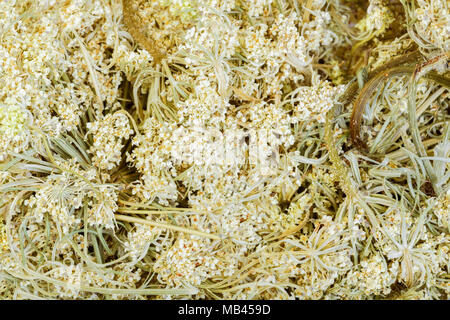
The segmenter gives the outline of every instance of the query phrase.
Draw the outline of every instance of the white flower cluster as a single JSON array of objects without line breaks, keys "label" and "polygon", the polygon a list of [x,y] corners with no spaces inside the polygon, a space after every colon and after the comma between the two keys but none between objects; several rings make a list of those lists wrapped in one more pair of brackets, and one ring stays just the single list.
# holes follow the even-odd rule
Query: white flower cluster
[{"label": "white flower cluster", "polygon": [[124,246],[126,251],[131,253],[133,259],[138,259],[142,257],[142,256],[146,254],[149,248],[150,244],[156,240],[161,231],[159,228],[142,225],[137,225],[135,230],[128,232],[127,236],[127,240]]},{"label": "white flower cluster", "polygon": [[334,104],[336,96],[343,92],[343,86],[338,86],[334,87],[328,82],[322,82],[314,87],[300,87],[298,88],[290,94],[294,112],[292,122],[296,122],[300,121],[303,122],[316,121],[320,123],[324,123],[326,114]]},{"label": "white flower cluster", "polygon": [[29,141],[29,135],[27,127],[27,121],[30,117],[26,110],[25,110],[19,105],[2,105],[0,108],[0,144],[2,147],[0,155],[0,160],[4,160],[7,156],[7,151],[12,151],[17,153],[25,149]]},{"label": "white flower cluster", "polygon": [[332,221],[330,217],[327,216],[315,222],[313,231],[309,236],[301,235],[299,239],[288,238],[284,241],[286,245],[286,250],[275,253],[267,253],[267,256],[273,269],[272,271],[275,277],[281,277],[280,281],[290,277],[295,277],[299,286],[296,290],[296,296],[302,299],[317,299],[321,298],[326,290],[333,285],[340,275],[344,275],[351,267],[349,239],[343,231],[343,226]]},{"label": "white flower cluster", "polygon": [[[0,24],[5,27],[2,33],[2,46],[0,50],[0,80],[2,84],[0,91],[2,99],[0,106],[1,157],[5,157],[5,152],[24,150],[30,139],[30,125],[38,126],[48,133],[54,135],[73,129],[79,124],[79,117],[95,99],[89,83],[101,83],[100,92],[107,99],[107,104],[111,104],[117,96],[117,87],[121,80],[119,77],[108,82],[97,69],[88,71],[90,64],[97,63],[101,66],[106,46],[99,43],[104,34],[97,32],[87,45],[90,56],[83,53],[76,40],[72,39],[67,45],[62,41],[61,36],[70,37],[72,32],[82,36],[88,32],[104,13],[100,1],[74,1],[60,8],[55,2],[45,2],[21,1],[19,5],[12,1],[5,1],[0,4]],[[59,21],[64,21],[62,26]],[[86,15],[87,10],[90,14]]]},{"label": "white flower cluster", "polygon": [[87,124],[87,128],[92,135],[93,139],[93,144],[90,151],[93,155],[93,161],[94,165],[101,169],[110,170],[119,164],[122,158],[123,141],[128,139],[133,132],[129,125],[129,121],[126,115],[122,113],[117,112],[115,113],[106,115],[103,119]]},{"label": "white flower cluster", "polygon": [[187,239],[179,238],[171,248],[159,257],[154,266],[154,269],[158,274],[160,281],[177,286],[186,283],[197,285],[201,284],[206,279],[220,275],[225,272],[235,269],[236,261],[219,259],[215,256],[222,254],[219,252],[214,253],[212,250],[213,246],[209,241],[193,239]]},{"label": "white flower cluster", "polygon": [[6,227],[3,222],[0,222],[0,252],[6,251],[8,248],[6,233]]},{"label": "white flower cluster", "polygon": [[143,125],[143,134],[135,136],[132,143],[137,146],[133,149],[133,153],[128,157],[128,161],[132,161],[137,169],[142,174],[141,183],[140,180],[132,191],[144,199],[151,201],[156,200],[163,204],[167,205],[169,200],[173,201],[178,198],[178,194],[177,187],[172,177],[177,175],[170,160],[170,145],[164,143],[170,139],[170,129],[153,118],[149,118]]},{"label": "white flower cluster", "polygon": [[394,17],[391,11],[384,5],[382,0],[370,0],[369,5],[367,9],[367,13],[366,17],[358,22],[356,26],[363,34],[367,34],[380,33],[384,32],[394,20]]},{"label": "white flower cluster", "polygon": [[398,262],[390,263],[385,260],[381,255],[372,255],[368,259],[361,260],[359,270],[351,270],[346,276],[345,280],[342,281],[341,287],[334,288],[334,294],[344,296],[348,295],[349,291],[353,293],[349,294],[355,299],[360,299],[365,296],[378,295],[388,295],[391,291],[391,286],[396,282],[399,266]]}]

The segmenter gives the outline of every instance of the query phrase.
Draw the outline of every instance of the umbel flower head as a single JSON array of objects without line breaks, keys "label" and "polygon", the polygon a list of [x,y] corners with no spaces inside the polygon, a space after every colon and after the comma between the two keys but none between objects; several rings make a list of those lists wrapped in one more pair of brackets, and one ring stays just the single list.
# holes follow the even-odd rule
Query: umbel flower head
[{"label": "umbel flower head", "polygon": [[450,22],[447,1],[241,0],[62,0],[0,1],[0,266],[0,299],[349,299],[448,299],[450,208],[448,72]]}]

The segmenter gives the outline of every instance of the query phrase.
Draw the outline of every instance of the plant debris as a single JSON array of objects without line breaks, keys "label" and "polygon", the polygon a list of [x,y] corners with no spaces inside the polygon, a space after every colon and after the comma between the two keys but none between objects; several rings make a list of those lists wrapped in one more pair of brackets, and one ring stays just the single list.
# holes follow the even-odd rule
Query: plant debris
[{"label": "plant debris", "polygon": [[0,299],[423,299],[449,299],[450,189],[450,106],[449,85],[450,13],[447,1],[247,0],[6,0],[0,2]]}]

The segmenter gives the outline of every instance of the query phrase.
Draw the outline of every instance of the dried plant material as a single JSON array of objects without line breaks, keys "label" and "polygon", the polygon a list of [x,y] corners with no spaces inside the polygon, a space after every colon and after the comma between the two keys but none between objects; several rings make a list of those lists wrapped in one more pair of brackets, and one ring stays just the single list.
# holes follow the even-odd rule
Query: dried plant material
[{"label": "dried plant material", "polygon": [[149,21],[144,18],[140,12],[140,5],[146,1],[138,0],[122,0],[123,12],[123,21],[126,28],[136,42],[148,51],[151,55],[155,63],[159,63],[165,56],[166,54],[164,50],[160,45],[160,43],[153,38],[151,29]]},{"label": "dried plant material", "polygon": [[[358,137],[359,133],[359,129],[361,124],[363,111],[366,104],[381,82],[385,81],[392,77],[410,75],[415,74],[415,68],[410,66],[402,66],[398,67],[394,67],[385,69],[384,68],[377,74],[370,79],[364,86],[360,92],[354,104],[350,125],[350,130],[353,142],[356,146],[365,147],[364,142]],[[450,79],[436,74],[431,74],[426,77],[450,88]]]},{"label": "dried plant material", "polygon": [[446,1],[246,0],[74,0],[58,1],[26,0],[0,2],[0,299],[347,299],[449,299],[450,190],[450,136],[448,58],[448,10]]}]

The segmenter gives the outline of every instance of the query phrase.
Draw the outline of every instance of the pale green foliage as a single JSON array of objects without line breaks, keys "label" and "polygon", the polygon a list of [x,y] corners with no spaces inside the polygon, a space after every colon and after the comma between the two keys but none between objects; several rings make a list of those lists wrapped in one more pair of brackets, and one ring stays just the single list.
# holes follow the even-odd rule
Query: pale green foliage
[{"label": "pale green foliage", "polygon": [[[445,1],[402,1],[404,12],[388,1],[368,0],[366,12],[355,9],[365,1],[316,0],[312,1],[280,0],[175,0],[0,1],[0,299],[373,299],[449,299],[450,200],[448,66],[449,12]],[[354,143],[356,135],[363,140],[366,148]],[[224,150],[235,152],[222,158]]]}]

